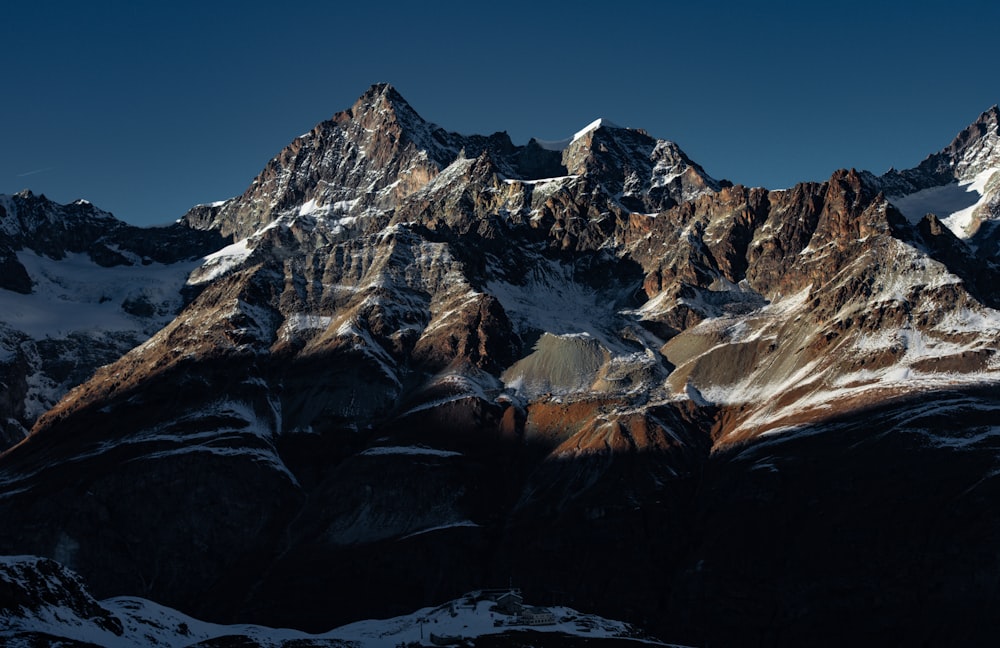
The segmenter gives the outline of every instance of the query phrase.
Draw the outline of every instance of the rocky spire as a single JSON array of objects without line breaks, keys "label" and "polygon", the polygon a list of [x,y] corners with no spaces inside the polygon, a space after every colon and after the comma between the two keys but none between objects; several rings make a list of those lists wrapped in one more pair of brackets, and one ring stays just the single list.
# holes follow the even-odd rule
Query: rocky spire
[{"label": "rocky spire", "polygon": [[983,113],[973,122],[959,133],[948,146],[937,152],[929,155],[916,167],[899,171],[893,168],[880,176],[865,173],[866,182],[876,187],[888,196],[897,198],[935,187],[942,187],[956,182],[961,183],[973,182],[977,176],[987,170],[1000,168],[1000,108],[994,105]]},{"label": "rocky spire", "polygon": [[942,152],[947,158],[948,164],[954,167],[954,177],[960,181],[972,180],[976,175],[987,168],[1000,166],[1000,109],[995,105],[982,114],[971,124],[960,132],[948,147]]}]

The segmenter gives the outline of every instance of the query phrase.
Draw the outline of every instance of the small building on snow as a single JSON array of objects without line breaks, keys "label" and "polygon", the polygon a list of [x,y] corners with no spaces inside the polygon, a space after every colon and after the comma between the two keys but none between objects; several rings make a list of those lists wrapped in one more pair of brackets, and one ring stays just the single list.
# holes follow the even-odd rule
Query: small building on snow
[{"label": "small building on snow", "polygon": [[518,619],[519,623],[526,625],[548,625],[555,624],[555,619],[554,615],[549,609],[541,607],[531,607],[523,609]]},{"label": "small building on snow", "polygon": [[502,613],[512,615],[520,614],[524,608],[523,603],[523,597],[517,592],[512,590],[499,596],[496,600],[496,610]]}]

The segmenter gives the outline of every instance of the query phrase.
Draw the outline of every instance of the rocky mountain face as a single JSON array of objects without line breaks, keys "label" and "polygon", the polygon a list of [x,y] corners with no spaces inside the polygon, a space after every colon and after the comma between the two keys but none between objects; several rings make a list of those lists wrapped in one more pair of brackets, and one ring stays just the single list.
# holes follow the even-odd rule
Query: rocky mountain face
[{"label": "rocky mountain face", "polygon": [[885,192],[906,216],[915,222],[930,212],[935,214],[948,229],[974,250],[980,250],[984,262],[995,262],[999,251],[1000,231],[997,226],[1000,221],[1000,176],[996,173],[1000,165],[1000,108],[993,106],[957,136],[948,147],[928,157],[915,168],[899,172],[893,169],[878,177],[866,173],[867,183]]},{"label": "rocky mountain face", "polygon": [[135,594],[218,621],[247,621],[319,631],[350,620],[403,612],[511,578],[536,597],[637,622],[659,635],[691,643],[790,645],[834,643],[856,633],[888,640],[989,637],[990,625],[966,623],[998,603],[1000,518],[988,504],[996,484],[1000,321],[997,267],[987,239],[994,214],[978,210],[976,233],[957,227],[956,211],[913,217],[914,195],[981,186],[980,202],[999,167],[995,108],[916,170],[883,175],[839,170],[827,181],[774,192],[715,181],[674,144],[598,120],[564,143],[513,145],[507,135],[459,136],[427,123],[389,86],[379,85],[279,153],[240,197],[190,210],[176,231],[228,239],[187,274],[184,309],[149,338],[75,388],[41,416],[26,439],[0,459],[0,551],[50,556],[82,574],[100,595]]},{"label": "rocky mountain face", "polygon": [[142,229],[127,225],[83,200],[62,206],[27,191],[11,196],[0,196],[0,427],[0,450],[22,440],[37,418],[55,404],[70,388],[87,380],[98,366],[110,363],[152,335],[175,316],[184,303],[185,279],[201,256],[220,247],[222,239],[216,233],[195,231],[179,223],[168,227]]}]

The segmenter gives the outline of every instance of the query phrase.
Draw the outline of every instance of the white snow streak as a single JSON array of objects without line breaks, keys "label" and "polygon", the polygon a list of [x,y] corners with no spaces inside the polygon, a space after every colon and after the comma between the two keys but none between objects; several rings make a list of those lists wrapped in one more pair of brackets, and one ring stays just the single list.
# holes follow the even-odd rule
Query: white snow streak
[{"label": "white snow streak", "polygon": [[571,143],[576,141],[593,131],[601,127],[608,128],[623,128],[604,118],[598,118],[580,130],[575,133],[571,141]]},{"label": "white snow streak", "polygon": [[927,188],[904,196],[889,197],[889,199],[911,222],[916,223],[928,213],[933,213],[959,238],[967,239],[972,234],[969,230],[975,210],[985,203],[988,198],[986,194],[986,185],[998,170],[990,168],[979,173],[970,181],[948,184],[943,186]]},{"label": "white snow streak", "polygon": [[359,453],[360,456],[375,456],[398,455],[423,456],[449,457],[460,456],[462,453],[437,449],[424,446],[376,446]]}]

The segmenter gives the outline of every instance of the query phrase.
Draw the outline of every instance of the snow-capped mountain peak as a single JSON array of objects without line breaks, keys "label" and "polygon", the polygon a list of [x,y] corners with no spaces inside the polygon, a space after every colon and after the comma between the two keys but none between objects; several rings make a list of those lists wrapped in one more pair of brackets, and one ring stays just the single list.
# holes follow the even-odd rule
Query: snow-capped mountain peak
[{"label": "snow-capped mountain peak", "polygon": [[947,149],[954,164],[955,177],[959,182],[972,181],[985,171],[1000,169],[1000,110],[995,104],[967,128],[961,132]]},{"label": "snow-capped mountain peak", "polygon": [[947,147],[929,156],[915,168],[899,171],[892,169],[878,177],[866,173],[866,181],[884,192],[910,221],[915,223],[931,212],[958,237],[965,240],[971,248],[989,256],[996,254],[1000,232],[996,224],[1000,216],[1000,109],[994,105],[958,134]]}]

